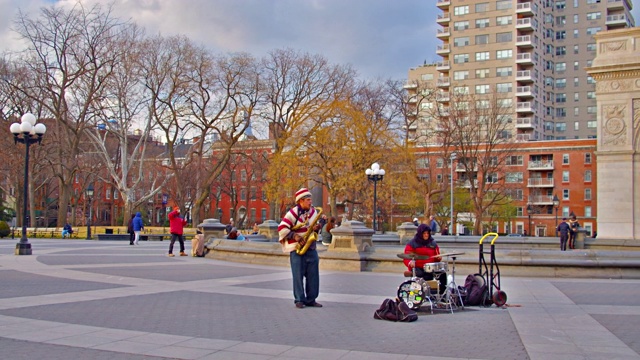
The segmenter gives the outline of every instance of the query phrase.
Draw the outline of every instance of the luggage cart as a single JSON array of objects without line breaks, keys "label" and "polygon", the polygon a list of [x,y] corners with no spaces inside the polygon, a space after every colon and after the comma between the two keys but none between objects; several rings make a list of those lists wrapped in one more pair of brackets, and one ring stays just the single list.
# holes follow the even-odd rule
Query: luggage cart
[{"label": "luggage cart", "polygon": [[[481,286],[486,283],[487,287],[483,301],[484,306],[489,306],[493,304],[499,307],[505,305],[507,301],[507,296],[505,292],[501,290],[500,277],[500,270],[495,255],[495,247],[494,243],[499,236],[497,233],[487,233],[479,240],[479,272],[476,276],[481,284]],[[494,236],[490,244],[490,251],[485,253],[483,242],[486,237]],[[485,258],[485,254],[489,254],[490,257],[488,266]]]}]

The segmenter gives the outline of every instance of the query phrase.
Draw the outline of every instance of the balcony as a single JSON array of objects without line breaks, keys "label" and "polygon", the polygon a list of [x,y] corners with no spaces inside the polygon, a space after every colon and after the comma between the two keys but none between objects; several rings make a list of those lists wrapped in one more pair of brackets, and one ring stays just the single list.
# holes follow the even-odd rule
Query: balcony
[{"label": "balcony", "polygon": [[443,38],[447,38],[451,35],[449,27],[445,27],[437,30],[437,34],[436,36],[441,39]]},{"label": "balcony", "polygon": [[451,53],[450,52],[450,45],[448,44],[444,44],[446,45],[439,45],[437,48],[436,53],[440,55],[447,54]]},{"label": "balcony", "polygon": [[450,78],[448,77],[442,77],[437,79],[437,86],[440,87],[448,88],[450,85]]},{"label": "balcony", "polygon": [[516,46],[523,48],[529,48],[533,47],[532,36],[530,35],[526,35],[524,36],[517,36],[516,39]]},{"label": "balcony", "polygon": [[403,86],[404,89],[416,89],[417,87],[417,83],[413,82],[415,83],[405,83]]},{"label": "balcony", "polygon": [[516,137],[516,141],[520,142],[536,140],[532,134],[517,134]]},{"label": "balcony", "polygon": [[439,14],[438,15],[437,19],[437,23],[441,24],[445,24],[450,22],[450,13],[446,12],[445,13]]},{"label": "balcony", "polygon": [[517,87],[516,88],[516,96],[521,97],[533,97],[532,87],[530,86],[519,86]]},{"label": "balcony", "polygon": [[530,16],[534,15],[534,14],[531,2],[526,2],[524,3],[518,3],[516,7],[516,13],[518,14]]},{"label": "balcony", "polygon": [[531,53],[518,53],[516,57],[516,63],[519,64],[533,64],[532,56]]},{"label": "balcony", "polygon": [[[465,180],[460,183],[460,187],[465,188],[471,188],[471,181],[469,180]],[[474,186],[476,189],[478,185],[478,180],[473,180]]]},{"label": "balcony", "polygon": [[534,30],[532,18],[524,18],[522,19],[517,19],[516,24],[516,28],[520,30]]},{"label": "balcony", "polygon": [[530,113],[534,111],[532,102],[518,102],[516,106],[516,111],[519,113]]},{"label": "balcony", "polygon": [[533,196],[529,196],[529,203],[533,205],[553,205],[553,196],[545,195],[531,195]]},{"label": "balcony", "polygon": [[[458,172],[465,172],[467,171],[465,167],[465,165],[458,163],[457,165],[456,163],[455,171]],[[477,172],[478,170],[478,168],[476,164],[470,171],[473,172]]]},{"label": "balcony", "polygon": [[443,93],[438,93],[436,96],[436,101],[445,103],[450,102],[450,96],[448,92],[441,92]]},{"label": "balcony", "polygon": [[449,61],[443,61],[445,62],[440,62],[436,64],[436,70],[439,71],[446,72],[450,70],[451,66]]},{"label": "balcony", "polygon": [[625,26],[628,24],[628,20],[626,14],[618,14],[614,15],[607,15],[605,24],[610,27],[614,27]]},{"label": "balcony", "polygon": [[544,188],[553,187],[554,185],[554,179],[542,178],[529,178],[528,181],[527,187],[533,187]]},{"label": "balcony", "polygon": [[607,9],[610,10],[625,10],[625,5],[626,3],[626,8],[631,9],[632,7],[630,0],[607,0]]},{"label": "balcony", "polygon": [[451,4],[451,0],[437,0],[436,6],[441,9],[444,9],[449,8],[450,4]]},{"label": "balcony", "polygon": [[516,72],[516,81],[523,82],[533,82],[532,72],[529,70],[522,70]]},{"label": "balcony", "polygon": [[543,170],[545,171],[554,169],[554,164],[552,160],[541,160],[539,161],[529,161],[527,167],[528,170],[532,171],[539,170]]},{"label": "balcony", "polygon": [[533,119],[534,118],[528,117],[524,118],[518,118],[516,121],[516,128],[519,129],[532,129],[534,128]]}]

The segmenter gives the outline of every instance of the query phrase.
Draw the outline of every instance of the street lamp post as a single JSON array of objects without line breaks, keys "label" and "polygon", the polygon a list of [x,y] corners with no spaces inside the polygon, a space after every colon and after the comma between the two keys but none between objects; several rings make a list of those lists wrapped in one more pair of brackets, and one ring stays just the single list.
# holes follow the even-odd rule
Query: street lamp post
[{"label": "street lamp post", "polygon": [[455,235],[454,230],[455,226],[454,225],[453,218],[454,200],[453,193],[454,195],[453,178],[453,161],[456,159],[457,155],[456,153],[451,153],[450,156],[450,233],[451,235]]},{"label": "street lamp post", "polygon": [[92,200],[94,193],[94,189],[93,184],[89,184],[89,185],[85,191],[85,195],[86,199],[88,199],[89,208],[89,212],[87,222],[87,235],[86,239],[91,241],[91,228],[92,206]]},{"label": "street lamp post", "polygon": [[554,194],[553,199],[553,205],[555,208],[555,226],[556,232],[555,230],[556,236],[557,237],[558,235],[558,229],[557,231],[558,225],[558,210],[560,202],[559,199],[556,194]]},{"label": "street lamp post", "polygon": [[365,173],[366,173],[368,180],[374,184],[374,191],[373,214],[373,228],[375,233],[378,230],[376,224],[377,226],[376,216],[377,218],[377,182],[381,181],[385,174],[385,170],[381,168],[378,163],[373,163],[369,169],[366,169]]},{"label": "street lamp post", "polygon": [[41,123],[36,124],[36,117],[30,113],[25,113],[21,118],[21,123],[12,123],[9,129],[14,136],[14,144],[21,143],[25,144],[26,149],[25,156],[24,184],[23,197],[23,206],[22,235],[20,241],[16,244],[15,255],[32,255],[32,249],[27,237],[27,212],[28,190],[29,152],[30,145],[36,143],[41,144],[42,139],[46,131],[46,126]]}]

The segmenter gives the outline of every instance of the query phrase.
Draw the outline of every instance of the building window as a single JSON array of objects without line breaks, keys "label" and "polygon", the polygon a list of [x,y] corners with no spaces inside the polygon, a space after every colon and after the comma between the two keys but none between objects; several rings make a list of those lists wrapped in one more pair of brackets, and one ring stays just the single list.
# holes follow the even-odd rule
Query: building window
[{"label": "building window", "polygon": [[[597,106],[588,106],[587,109],[587,113],[590,114],[596,114],[597,112]],[[593,126],[594,129],[597,126]],[[590,127],[589,125],[588,127]]]},{"label": "building window", "polygon": [[557,46],[555,50],[555,54],[559,56],[564,55],[566,55],[566,46]]},{"label": "building window", "polygon": [[267,210],[265,209],[261,209],[261,222],[262,222],[266,221],[267,215]]},{"label": "building window", "polygon": [[555,64],[555,71],[558,72],[562,72],[566,70],[566,62],[559,62]]},{"label": "building window", "polygon": [[519,165],[519,166],[523,165],[523,156],[519,155],[517,156],[508,156],[506,159],[506,165],[510,166],[514,166]]},{"label": "building window", "polygon": [[585,153],[584,156],[584,160],[585,164],[591,164],[592,160],[592,156],[591,155],[593,154],[589,153]]},{"label": "building window", "polygon": [[469,21],[458,21],[454,23],[454,29],[458,31],[469,29]]},{"label": "building window", "polygon": [[586,46],[587,51],[591,51],[594,52],[596,51],[596,43],[591,43],[587,44],[587,48]]},{"label": "building window", "polygon": [[469,44],[469,37],[459,37],[454,39],[454,45],[455,47],[459,47],[468,46]]},{"label": "building window", "polygon": [[257,191],[256,187],[251,187],[250,192],[250,196],[252,201],[255,201],[256,199],[256,195]]},{"label": "building window", "polygon": [[502,10],[511,9],[512,7],[512,0],[498,0],[496,3],[496,10]]},{"label": "building window", "polygon": [[556,102],[561,103],[565,103],[566,101],[566,93],[556,93]]},{"label": "building window", "polygon": [[454,7],[454,15],[458,16],[459,15],[464,15],[469,14],[469,6],[467,5],[465,6],[460,6]]},{"label": "building window", "polygon": [[247,174],[246,170],[242,169],[244,170],[241,170],[241,181],[244,182],[247,180]]},{"label": "building window", "polygon": [[487,34],[483,34],[481,35],[476,35],[475,38],[475,44],[478,45],[488,44],[489,42],[489,35]]},{"label": "building window", "polygon": [[592,217],[592,210],[591,206],[585,206],[585,215],[583,216],[588,217]]},{"label": "building window", "polygon": [[591,200],[592,192],[590,188],[585,188],[584,191],[584,200]]},{"label": "building window", "polygon": [[478,94],[484,94],[488,93],[490,89],[490,85],[476,85],[475,88],[475,93]]},{"label": "building window", "polygon": [[475,12],[477,13],[481,12],[485,12],[489,10],[489,3],[487,2],[483,3],[481,3],[475,4]]},{"label": "building window", "polygon": [[[562,217],[569,217],[569,207],[567,206],[563,206],[562,211]],[[566,195],[568,196],[568,194]],[[568,197],[566,198],[568,199]]]},{"label": "building window", "polygon": [[436,168],[443,168],[444,166],[444,160],[441,158],[437,158],[436,161]]},{"label": "building window", "polygon": [[562,174],[562,182],[569,182],[570,172],[568,171],[563,171]]},{"label": "building window", "polygon": [[240,200],[242,201],[246,201],[247,198],[245,197],[247,196],[246,192],[246,188],[242,187],[244,188],[241,188],[240,195]]},{"label": "building window", "polygon": [[497,33],[496,36],[496,42],[500,43],[504,42],[508,42],[512,41],[513,37],[513,33],[511,32],[504,32],[502,33]]},{"label": "building window", "polygon": [[507,49],[509,50],[497,50],[496,53],[496,58],[499,59],[507,59],[512,58],[512,49]]},{"label": "building window", "polygon": [[477,69],[476,68],[475,73],[476,78],[486,78],[490,76],[490,70],[488,69]]},{"label": "building window", "polygon": [[569,160],[569,154],[563,154],[562,157],[562,164],[564,165],[568,165],[570,163]]},{"label": "building window", "polygon": [[593,120],[591,121],[587,121],[587,128],[597,128],[597,121]]},{"label": "building window", "polygon": [[587,182],[591,182],[592,180],[592,171],[590,170],[585,170],[584,177],[584,181]]},{"label": "building window", "polygon": [[500,67],[496,68],[496,74],[498,77],[502,77],[511,76],[512,74],[512,67],[508,66],[510,67]]},{"label": "building window", "polygon": [[[574,124],[574,131],[579,131],[579,121],[575,121]],[[576,111],[579,108],[575,108]]]},{"label": "building window", "polygon": [[466,69],[465,71],[455,71],[453,76],[454,80],[464,80],[469,78],[469,73]]},{"label": "building window", "polygon": [[601,19],[601,12],[597,11],[599,12],[591,12],[587,13],[586,18],[588,21],[593,20]]},{"label": "building window", "polygon": [[513,24],[512,23],[512,16],[510,15],[506,16],[502,16],[496,17],[496,25],[500,26]]},{"label": "building window", "polygon": [[512,91],[512,83],[498,83],[496,86],[496,91],[499,93],[507,93]]},{"label": "building window", "polygon": [[507,172],[505,175],[505,182],[508,183],[522,183],[523,181],[523,173],[521,172]]},{"label": "building window", "polygon": [[469,62],[469,54],[457,54],[455,55],[454,56],[454,63],[457,64],[465,63]]},{"label": "building window", "polygon": [[563,189],[563,200],[569,200],[569,189]]},{"label": "building window", "polygon": [[558,78],[560,79],[555,79],[555,87],[558,88],[565,88],[566,86],[566,78]]},{"label": "building window", "polygon": [[484,18],[482,19],[476,19],[475,22],[475,28],[485,28],[489,26],[490,24],[490,22],[488,18]]},{"label": "building window", "polygon": [[490,60],[490,53],[488,52],[476,52],[475,55],[475,60],[478,61],[485,61]]}]

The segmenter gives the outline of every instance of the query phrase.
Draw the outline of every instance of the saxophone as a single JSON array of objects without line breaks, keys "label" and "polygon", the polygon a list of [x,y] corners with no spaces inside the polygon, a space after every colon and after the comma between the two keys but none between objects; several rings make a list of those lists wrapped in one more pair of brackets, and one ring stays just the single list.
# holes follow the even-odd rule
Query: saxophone
[{"label": "saxophone", "polygon": [[[313,219],[309,223],[307,231],[301,236],[305,241],[304,246],[301,246],[299,241],[296,245],[296,253],[299,255],[304,255],[307,251],[313,242],[317,241],[318,234],[313,230],[315,226],[321,217],[323,210],[321,207],[315,207],[316,211],[316,214]],[[302,227],[307,223],[303,223],[293,227],[291,230],[293,231]]]}]

